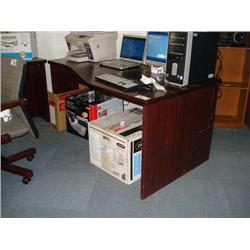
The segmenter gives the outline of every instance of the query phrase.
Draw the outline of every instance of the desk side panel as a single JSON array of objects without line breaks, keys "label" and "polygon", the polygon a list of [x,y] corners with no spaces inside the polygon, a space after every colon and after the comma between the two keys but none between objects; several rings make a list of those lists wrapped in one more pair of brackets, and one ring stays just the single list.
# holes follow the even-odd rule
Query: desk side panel
[{"label": "desk side panel", "polygon": [[51,62],[50,67],[51,71],[52,87],[53,93],[57,94],[61,93],[78,89],[78,84],[83,83],[84,83],[84,81],[74,73],[71,69],[66,66],[59,65],[57,64],[52,64]]},{"label": "desk side panel", "polygon": [[185,104],[185,112],[186,114],[185,119],[187,127],[185,130],[186,146],[186,160],[189,164],[183,164],[182,170],[182,174],[184,174],[198,165],[207,160],[208,160],[209,156],[212,138],[216,104],[217,98],[217,92],[218,88],[217,85],[209,85],[197,91],[191,93]]},{"label": "desk side panel", "polygon": [[143,158],[141,185],[141,198],[143,199],[166,185],[181,175],[181,171],[180,166],[181,162],[180,155],[180,150],[182,138],[182,118],[180,114],[183,113],[183,109],[182,100],[179,101],[175,98],[171,98],[159,102],[144,106],[143,115],[143,152],[142,150]]},{"label": "desk side panel", "polygon": [[155,192],[208,159],[210,150],[213,127],[213,121],[216,98],[216,87],[212,85],[203,88],[199,88],[193,91],[154,103],[149,104],[144,106],[143,121],[143,160],[141,184],[141,198],[143,199]]},{"label": "desk side panel", "polygon": [[28,108],[32,116],[40,116],[45,119],[45,120],[50,121],[49,112],[48,100],[47,91],[47,84],[45,70],[45,66],[46,60],[36,60],[34,61],[29,61],[27,64],[27,71],[26,80],[24,88],[24,95],[28,100]]}]

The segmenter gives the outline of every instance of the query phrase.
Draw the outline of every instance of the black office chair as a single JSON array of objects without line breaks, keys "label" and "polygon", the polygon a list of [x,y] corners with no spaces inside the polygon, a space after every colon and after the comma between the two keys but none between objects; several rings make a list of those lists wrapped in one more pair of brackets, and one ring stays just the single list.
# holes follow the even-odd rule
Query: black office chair
[{"label": "black office chair", "polygon": [[[25,106],[27,104],[27,100],[23,98],[24,96],[24,88],[25,80],[27,73],[27,67],[26,63],[22,59],[18,59],[6,56],[1,56],[1,111],[5,110],[10,109],[12,117],[10,120],[5,122],[1,118],[1,144],[5,144],[11,142],[12,139],[22,136],[30,132],[35,138],[39,138],[39,133],[32,120],[28,110]],[[23,183],[26,184],[30,181],[33,175],[33,171],[32,170],[17,166],[12,163],[21,159],[25,158],[29,161],[33,159],[36,152],[36,148],[30,148],[28,149],[7,157],[1,156],[1,169],[21,176],[23,177]]]}]

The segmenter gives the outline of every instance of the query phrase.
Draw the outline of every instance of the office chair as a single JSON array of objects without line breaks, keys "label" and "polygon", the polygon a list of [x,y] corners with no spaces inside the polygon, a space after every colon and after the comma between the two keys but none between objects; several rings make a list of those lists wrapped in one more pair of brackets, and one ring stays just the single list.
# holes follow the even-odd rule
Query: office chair
[{"label": "office chair", "polygon": [[[9,121],[5,121],[1,117],[1,144],[5,144],[11,142],[12,139],[22,136],[29,133],[36,138],[38,138],[39,134],[32,120],[28,110],[26,106],[27,104],[27,99],[24,98],[24,85],[26,80],[27,70],[27,65],[23,60],[10,57],[6,56],[1,56],[1,116],[3,115],[3,111],[10,110],[12,118],[12,120],[10,116],[4,118]],[[1,169],[23,177],[23,183],[28,185],[33,175],[33,171],[19,166],[14,165],[13,162],[17,161],[21,159],[26,158],[30,161],[33,159],[36,152],[36,148],[30,148],[28,149],[7,157],[1,156]]]}]

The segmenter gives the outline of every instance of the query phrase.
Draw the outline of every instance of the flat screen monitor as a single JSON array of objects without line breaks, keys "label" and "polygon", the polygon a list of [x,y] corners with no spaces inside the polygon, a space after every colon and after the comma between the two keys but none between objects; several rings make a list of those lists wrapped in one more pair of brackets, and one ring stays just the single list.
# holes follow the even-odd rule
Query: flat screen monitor
[{"label": "flat screen monitor", "polygon": [[121,47],[120,58],[135,61],[140,61],[142,62],[144,57],[144,53],[146,41],[146,38],[142,37],[130,36],[123,36],[122,44]]},{"label": "flat screen monitor", "polygon": [[147,37],[146,59],[145,62],[146,64],[155,65],[166,65],[167,60],[168,40],[168,32],[148,32]]}]

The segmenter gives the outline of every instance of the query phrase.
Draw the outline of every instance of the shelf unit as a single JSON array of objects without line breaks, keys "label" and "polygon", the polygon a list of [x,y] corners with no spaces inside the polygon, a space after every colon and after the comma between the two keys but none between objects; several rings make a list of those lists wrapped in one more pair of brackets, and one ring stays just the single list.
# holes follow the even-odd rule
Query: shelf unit
[{"label": "shelf unit", "polygon": [[245,123],[248,127],[250,130],[250,91],[249,89],[248,99],[246,111],[245,119]]},{"label": "shelf unit", "polygon": [[222,75],[221,73],[222,82],[219,89],[218,94],[215,117],[215,127],[239,128],[244,126],[244,122],[246,110],[249,91],[250,79],[250,47],[219,47],[221,57],[222,67]]}]

